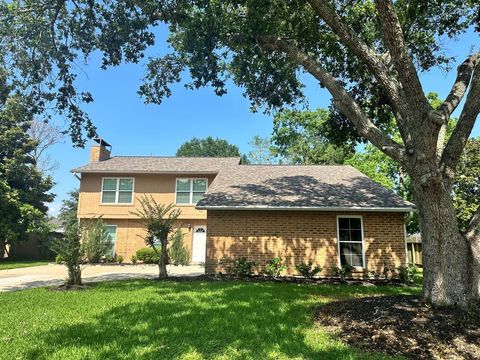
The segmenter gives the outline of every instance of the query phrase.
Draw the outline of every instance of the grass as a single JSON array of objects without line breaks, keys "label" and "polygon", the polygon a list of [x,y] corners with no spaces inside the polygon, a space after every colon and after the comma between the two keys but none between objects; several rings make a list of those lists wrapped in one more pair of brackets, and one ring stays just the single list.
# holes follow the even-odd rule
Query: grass
[{"label": "grass", "polygon": [[417,294],[420,288],[370,287],[335,285],[307,285],[218,281],[210,282],[197,280],[189,282],[140,280],[135,280],[94,284],[91,289],[80,291],[54,291],[46,289],[36,289],[0,294],[0,302],[2,306],[2,319],[0,323],[0,359],[219,359],[385,359],[385,356],[362,353],[344,343],[314,323],[313,309],[335,299],[378,294]]},{"label": "grass", "polygon": [[22,268],[36,266],[47,265],[47,264],[52,261],[44,260],[1,260],[0,263],[0,270],[5,270],[18,268]]}]

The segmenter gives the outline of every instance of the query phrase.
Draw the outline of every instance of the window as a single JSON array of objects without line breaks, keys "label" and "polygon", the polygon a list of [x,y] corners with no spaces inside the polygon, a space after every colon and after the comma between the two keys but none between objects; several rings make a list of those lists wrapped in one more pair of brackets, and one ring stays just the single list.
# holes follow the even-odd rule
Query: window
[{"label": "window", "polygon": [[110,252],[113,257],[115,254],[115,246],[116,240],[117,226],[115,225],[106,225],[106,231],[108,235],[108,239],[111,243],[111,250]]},{"label": "window", "polygon": [[176,204],[196,204],[202,197],[205,193],[207,189],[207,179],[176,179]]},{"label": "window", "polygon": [[133,196],[134,178],[104,178],[102,186],[102,193],[101,204],[132,204],[133,200]]},{"label": "window", "polygon": [[364,263],[363,258],[363,240],[362,217],[338,217],[338,234],[339,244],[340,266],[349,265],[356,267],[363,267]]}]

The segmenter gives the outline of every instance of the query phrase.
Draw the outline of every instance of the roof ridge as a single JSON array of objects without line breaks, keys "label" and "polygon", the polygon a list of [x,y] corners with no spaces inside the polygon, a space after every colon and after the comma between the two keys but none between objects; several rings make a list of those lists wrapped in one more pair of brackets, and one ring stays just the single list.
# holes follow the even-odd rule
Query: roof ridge
[{"label": "roof ridge", "polygon": [[226,157],[222,157],[196,156],[185,156],[165,155],[117,155],[110,157],[110,159],[115,158],[168,158],[189,159],[238,159],[242,157],[238,156]]}]

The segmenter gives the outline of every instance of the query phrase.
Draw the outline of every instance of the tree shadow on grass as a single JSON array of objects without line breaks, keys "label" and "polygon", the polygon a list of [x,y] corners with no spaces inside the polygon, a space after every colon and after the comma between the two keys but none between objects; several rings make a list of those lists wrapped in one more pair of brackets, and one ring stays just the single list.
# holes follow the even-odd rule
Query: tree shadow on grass
[{"label": "tree shadow on grass", "polygon": [[[124,359],[170,359],[186,357],[194,359],[209,359],[218,357],[230,359],[300,358],[309,359],[373,358],[361,354],[335,340],[321,330],[314,330],[308,291],[303,287],[293,285],[253,284],[220,282],[216,283],[200,282],[150,282],[145,281],[100,285],[92,295],[102,298],[101,292],[117,291],[121,297],[122,291],[138,291],[139,298],[108,309],[93,317],[87,317],[83,323],[70,325],[61,325],[49,331],[37,335],[45,352],[55,350],[66,354],[75,347],[87,349],[84,358]],[[29,352],[29,357],[41,357],[38,346],[36,351]]]}]

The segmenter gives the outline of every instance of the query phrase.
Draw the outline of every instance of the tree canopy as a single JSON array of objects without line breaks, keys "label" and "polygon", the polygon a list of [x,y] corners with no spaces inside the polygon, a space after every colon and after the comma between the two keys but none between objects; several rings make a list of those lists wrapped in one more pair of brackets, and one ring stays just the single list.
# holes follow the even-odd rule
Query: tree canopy
[{"label": "tree canopy", "polygon": [[243,162],[248,162],[248,159],[240,153],[238,146],[231,144],[226,140],[209,136],[202,139],[194,138],[182,144],[178,149],[175,156],[196,157],[241,157]]},{"label": "tree canopy", "polygon": [[[47,203],[53,201],[54,196],[50,191],[54,183],[50,176],[46,176],[35,167],[32,154],[37,142],[29,137],[28,130],[31,124],[31,117],[24,104],[23,99],[20,95],[11,95],[7,90],[0,94],[0,256],[2,256],[6,244],[12,244],[18,241],[27,240],[28,234],[35,233],[43,234],[49,231],[46,222]],[[5,90],[5,83],[0,75],[0,88],[3,84]]]}]

